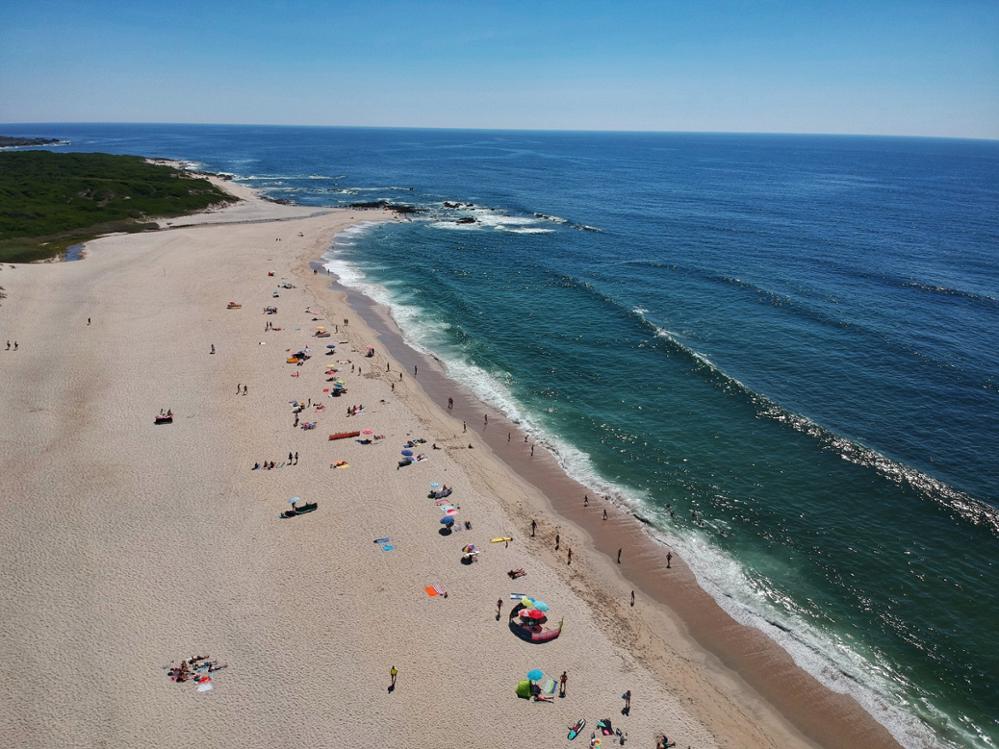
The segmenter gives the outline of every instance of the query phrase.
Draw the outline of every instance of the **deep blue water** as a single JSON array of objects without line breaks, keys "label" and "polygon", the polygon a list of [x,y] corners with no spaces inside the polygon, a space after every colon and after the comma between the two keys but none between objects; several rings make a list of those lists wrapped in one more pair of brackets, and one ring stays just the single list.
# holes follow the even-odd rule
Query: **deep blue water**
[{"label": "deep blue water", "polygon": [[[746,135],[549,133],[200,126],[3,126],[3,133],[68,137],[71,149],[170,156],[234,174],[278,197],[319,205],[385,198],[427,208],[416,222],[368,229],[341,240],[328,259],[342,278],[389,304],[410,342],[441,357],[455,376],[522,422],[557,453],[569,472],[657,520],[663,536],[682,549],[704,585],[733,615],[768,632],[824,681],[854,694],[909,746],[994,746],[999,738],[999,601],[995,584],[999,555],[999,142],[921,139]],[[472,202],[472,208],[444,209],[442,201]]]}]

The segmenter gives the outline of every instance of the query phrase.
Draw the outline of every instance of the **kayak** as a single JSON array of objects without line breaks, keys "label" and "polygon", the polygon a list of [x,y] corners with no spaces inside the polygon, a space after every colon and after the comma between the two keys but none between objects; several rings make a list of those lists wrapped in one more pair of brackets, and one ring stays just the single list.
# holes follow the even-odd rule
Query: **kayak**
[{"label": "kayak", "polygon": [[348,438],[354,438],[360,436],[360,431],[353,431],[349,432],[345,432],[330,434],[328,440],[331,441],[343,439]]}]

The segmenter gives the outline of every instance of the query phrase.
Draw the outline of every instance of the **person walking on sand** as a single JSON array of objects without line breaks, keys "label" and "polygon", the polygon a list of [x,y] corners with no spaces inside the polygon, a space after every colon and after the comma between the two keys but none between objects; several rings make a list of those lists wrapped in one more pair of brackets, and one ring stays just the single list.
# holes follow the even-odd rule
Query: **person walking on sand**
[{"label": "person walking on sand", "polygon": [[560,547],[560,536],[559,532],[556,532],[555,541],[555,550],[558,551]]},{"label": "person walking on sand", "polygon": [[210,349],[210,354],[213,355],[215,354],[215,348],[214,344],[211,344]]},{"label": "person walking on sand", "polygon": [[512,432],[508,432],[508,438],[507,440],[509,444],[511,441],[512,436]]},{"label": "person walking on sand", "polygon": [[417,376],[418,374],[418,366],[414,364],[414,376]]},{"label": "person walking on sand", "polygon": [[245,385],[243,385],[243,394],[244,396],[248,394],[248,387]]},{"label": "person walking on sand", "polygon": [[531,538],[535,537],[536,533],[537,524],[535,519],[532,519],[531,524]]},{"label": "person walking on sand", "polygon": [[488,415],[486,414],[484,414],[484,426],[487,426],[488,424]]},{"label": "person walking on sand", "polygon": [[18,343],[15,339],[13,346],[13,350],[16,351],[18,350]]},{"label": "person walking on sand", "polygon": [[503,599],[499,598],[497,601],[497,605],[496,620],[499,621],[501,617],[502,606],[503,604]]},{"label": "person walking on sand", "polygon": [[559,682],[559,698],[566,698],[567,675],[567,671],[563,671],[560,677]]},{"label": "person walking on sand", "polygon": [[631,705],[631,693],[630,688],[621,696],[625,703],[622,709],[621,713],[626,716],[630,715]]},{"label": "person walking on sand", "polygon": [[621,564],[622,548],[619,548],[617,554],[617,564]]},{"label": "person walking on sand", "polygon": [[533,457],[535,448],[534,444],[533,443],[531,444],[530,453],[531,457]]},{"label": "person walking on sand", "polygon": [[91,319],[92,318],[88,317],[87,322],[87,326],[90,326],[91,324]]},{"label": "person walking on sand", "polygon": [[571,547],[568,548],[568,552],[567,565],[571,566],[572,558],[572,551]]},{"label": "person walking on sand", "polygon": [[467,424],[464,420],[463,422],[463,433],[466,433],[467,431]]},{"label": "person walking on sand", "polygon": [[291,465],[293,461],[293,453],[291,452],[289,452],[288,457],[288,464]]},{"label": "person walking on sand", "polygon": [[584,494],[584,507],[588,507],[588,495]]},{"label": "person walking on sand", "polygon": [[299,453],[296,451],[294,454],[294,464],[298,466],[299,458]]},{"label": "person walking on sand", "polygon": [[390,684],[388,688],[388,692],[392,692],[395,690],[397,677],[398,673],[398,669],[393,665],[390,669]]},{"label": "person walking on sand", "polygon": [[448,409],[451,410],[453,409],[453,398],[449,396],[448,401]]},{"label": "person walking on sand", "polygon": [[604,509],[602,518],[605,522],[607,519],[607,513],[606,509]]},{"label": "person walking on sand", "polygon": [[630,603],[631,607],[634,607],[635,603],[635,591],[633,590],[632,589],[630,599]]},{"label": "person walking on sand", "polygon": [[671,569],[671,563],[672,555],[671,551],[668,551],[666,556],[667,564],[667,569]]}]

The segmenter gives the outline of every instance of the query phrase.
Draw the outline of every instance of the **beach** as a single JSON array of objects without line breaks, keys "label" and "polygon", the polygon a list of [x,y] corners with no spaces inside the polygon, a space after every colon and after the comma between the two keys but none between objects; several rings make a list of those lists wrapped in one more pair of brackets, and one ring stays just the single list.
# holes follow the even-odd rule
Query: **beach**
[{"label": "beach", "polygon": [[[0,484],[3,496],[2,660],[5,665],[0,740],[11,746],[167,746],[192,740],[212,746],[381,746],[488,747],[512,740],[567,747],[566,727],[585,716],[588,724],[574,745],[585,746],[599,719],[609,718],[633,746],[652,746],[662,732],[682,746],[896,746],[890,735],[850,698],[827,691],[762,634],[735,623],[701,590],[678,556],[666,571],[664,551],[633,517],[594,496],[583,507],[584,488],[569,480],[543,451],[528,455],[518,432],[452,382],[434,361],[405,347],[383,309],[344,289],[315,264],[339,232],[360,222],[400,220],[390,212],[308,209],[270,203],[245,190],[237,206],[174,221],[162,231],[94,240],[82,262],[3,266],[2,337],[18,341],[18,351],[0,351]],[[523,643],[507,624],[517,591],[547,602],[549,626],[564,621],[562,636],[545,644]],[[228,666],[212,674],[211,692],[169,680],[165,666],[198,653]],[[567,672],[567,695],[550,703],[518,699],[513,691],[534,667],[554,679]],[[442,509],[426,496],[433,482],[453,486],[458,531],[440,535]],[[313,513],[279,520],[291,497],[319,504]],[[365,429],[385,438],[328,440],[328,435]],[[329,367],[336,369],[348,392],[329,398]],[[411,449],[427,459],[399,467],[405,445],[418,438]],[[309,403],[297,416],[316,429],[296,428],[291,402]],[[313,355],[299,367],[286,359],[307,345]],[[459,561],[468,543],[482,550],[471,565]],[[160,410],[172,411],[172,424],[153,424]],[[621,714],[626,690],[634,696],[630,715]],[[392,666],[399,670],[395,690],[388,691]]]}]

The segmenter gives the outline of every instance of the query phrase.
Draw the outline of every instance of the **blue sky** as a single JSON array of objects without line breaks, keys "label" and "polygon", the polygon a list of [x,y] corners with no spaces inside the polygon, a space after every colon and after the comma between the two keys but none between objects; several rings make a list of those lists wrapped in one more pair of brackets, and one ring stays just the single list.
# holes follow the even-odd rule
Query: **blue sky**
[{"label": "blue sky", "polygon": [[0,0],[0,122],[134,121],[568,129],[875,133],[999,138],[999,0],[918,2],[699,1],[653,2],[392,2],[273,0],[49,1]]}]

